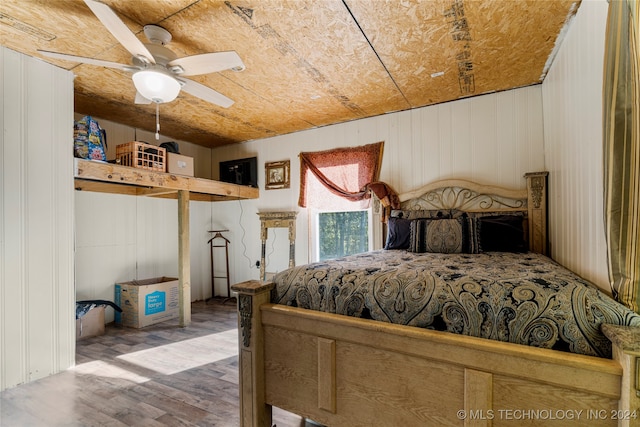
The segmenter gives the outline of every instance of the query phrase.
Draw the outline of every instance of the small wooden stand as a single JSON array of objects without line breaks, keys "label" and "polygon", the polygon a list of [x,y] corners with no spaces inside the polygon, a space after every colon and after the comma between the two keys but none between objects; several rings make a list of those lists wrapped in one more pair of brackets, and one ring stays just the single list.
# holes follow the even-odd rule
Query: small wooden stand
[{"label": "small wooden stand", "polygon": [[265,270],[266,266],[266,243],[268,235],[268,228],[288,228],[289,230],[288,236],[290,241],[289,260],[288,268],[295,266],[295,242],[296,218],[297,212],[258,212],[261,222],[261,240],[262,244],[261,249],[260,274],[260,280],[266,280],[266,274]]}]

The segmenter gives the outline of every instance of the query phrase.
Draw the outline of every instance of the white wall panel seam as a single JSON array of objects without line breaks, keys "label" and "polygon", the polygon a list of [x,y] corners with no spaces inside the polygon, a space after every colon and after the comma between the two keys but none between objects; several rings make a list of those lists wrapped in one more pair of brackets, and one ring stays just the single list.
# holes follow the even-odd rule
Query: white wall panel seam
[{"label": "white wall panel seam", "polygon": [[28,98],[28,87],[25,83],[27,70],[24,57],[21,57],[20,66],[20,108],[21,112],[20,117],[20,148],[21,156],[20,163],[21,167],[20,169],[22,185],[20,189],[21,201],[21,211],[23,220],[21,231],[22,252],[20,257],[22,274],[22,279],[19,285],[21,290],[20,311],[20,320],[22,325],[21,344],[24,356],[22,360],[24,364],[22,373],[22,382],[28,381],[30,374],[30,350],[28,344],[27,334],[30,329],[28,308],[29,292],[28,285],[29,281],[28,260],[27,254],[29,250],[27,237],[29,228],[28,201],[27,193],[29,185],[27,178],[28,176],[28,157],[27,153],[28,129],[26,125],[26,117],[28,117],[28,106],[25,98]]},{"label": "white wall panel seam", "polygon": [[[6,276],[5,269],[5,204],[4,200],[5,196],[5,186],[7,182],[7,174],[5,166],[6,153],[5,148],[4,106],[5,99],[5,80],[3,77],[0,81],[0,121],[0,175],[1,179],[0,184],[0,210],[1,214],[0,219],[0,308],[2,312],[0,315],[0,391],[5,388],[5,380],[6,376],[4,350],[5,349],[4,318],[6,311],[4,304],[6,304],[5,289]],[[5,76],[4,49],[0,49],[0,65],[1,75]]]}]

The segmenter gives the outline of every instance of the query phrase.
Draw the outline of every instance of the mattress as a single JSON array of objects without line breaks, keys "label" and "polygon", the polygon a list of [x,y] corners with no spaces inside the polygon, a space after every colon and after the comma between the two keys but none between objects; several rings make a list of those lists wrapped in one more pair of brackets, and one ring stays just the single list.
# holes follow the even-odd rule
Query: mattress
[{"label": "mattress", "polygon": [[534,253],[487,252],[475,254],[416,253],[403,250],[378,250],[327,261],[293,267],[274,275],[275,288],[270,301],[274,303],[398,324],[438,330],[495,340],[601,357],[611,357],[611,344],[600,330],[602,323],[640,327],[640,316],[614,300],[594,285],[545,256]]}]

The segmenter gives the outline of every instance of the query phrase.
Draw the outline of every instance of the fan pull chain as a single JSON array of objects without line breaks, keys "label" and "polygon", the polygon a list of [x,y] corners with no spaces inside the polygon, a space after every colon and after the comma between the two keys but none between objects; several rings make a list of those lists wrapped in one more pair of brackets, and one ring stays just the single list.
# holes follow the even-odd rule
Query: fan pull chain
[{"label": "fan pull chain", "polygon": [[156,128],[155,139],[158,140],[160,139],[160,133],[159,135],[160,130],[159,117],[159,103],[156,103]]}]

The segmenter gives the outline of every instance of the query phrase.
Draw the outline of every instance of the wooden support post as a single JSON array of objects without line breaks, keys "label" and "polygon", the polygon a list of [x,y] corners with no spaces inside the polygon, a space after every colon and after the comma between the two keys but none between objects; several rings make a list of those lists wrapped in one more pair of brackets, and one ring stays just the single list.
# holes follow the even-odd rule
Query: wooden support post
[{"label": "wooden support post", "polygon": [[178,190],[178,241],[179,261],[178,265],[179,285],[179,326],[184,327],[189,325],[191,321],[191,304],[190,281],[190,241],[189,236],[190,232],[189,221],[189,190]]},{"label": "wooden support post", "polygon": [[272,407],[265,402],[264,340],[264,332],[262,328],[260,305],[270,302],[270,293],[274,286],[272,282],[264,282],[252,280],[233,285],[231,289],[238,294],[238,323],[239,345],[239,386],[240,408],[240,427],[270,427],[272,420]]},{"label": "wooden support post", "polygon": [[602,324],[602,331],[612,343],[612,358],[620,364],[623,370],[621,389],[621,394],[618,405],[618,413],[617,415],[619,427],[627,427],[636,426],[640,417],[640,328],[636,327],[623,326],[608,324]]}]

